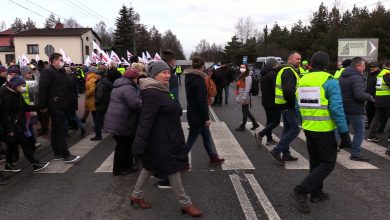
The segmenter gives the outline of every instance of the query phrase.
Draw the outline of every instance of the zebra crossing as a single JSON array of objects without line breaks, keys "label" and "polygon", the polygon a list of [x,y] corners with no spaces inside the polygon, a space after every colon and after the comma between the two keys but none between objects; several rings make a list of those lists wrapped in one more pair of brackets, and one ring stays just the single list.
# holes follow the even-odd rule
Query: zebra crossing
[{"label": "zebra crossing", "polygon": [[[225,171],[234,170],[254,170],[256,169],[246,153],[245,149],[240,144],[225,122],[218,121],[211,124],[210,130],[217,152],[220,157],[225,158],[225,163],[221,166],[221,170]],[[338,154],[337,162],[342,168],[354,170],[372,170],[379,169],[378,167],[370,163],[364,162],[352,161],[349,159],[350,153],[345,150],[341,150]],[[297,161],[289,162],[284,165],[284,168],[290,170],[309,170],[309,162],[307,157],[298,152],[306,151],[306,146],[302,145],[303,149],[297,150],[295,146],[290,146],[290,150],[293,156],[299,157]],[[91,135],[89,135],[74,145],[69,149],[72,154],[79,155],[84,158],[94,147],[98,146],[102,142],[90,141]],[[61,161],[51,161],[49,167],[37,173],[65,173],[75,165],[73,164],[65,164]],[[105,158],[94,170],[94,173],[111,173],[112,171],[114,156],[114,152],[110,152]],[[364,142],[362,148],[378,156],[387,160],[390,160],[390,158],[384,154],[386,148],[377,144],[365,141]],[[261,123],[259,128],[254,131],[250,130],[250,124],[247,124],[247,131],[249,131],[253,134],[262,130],[264,127]],[[182,126],[186,139],[188,135],[188,123],[184,122],[183,121]],[[302,130],[297,138],[306,143],[306,139]],[[267,151],[271,150],[274,146],[267,146],[265,138],[264,138],[262,143]],[[279,142],[279,138],[277,135],[273,134],[275,140]],[[190,151],[189,157],[191,165],[192,159],[192,155]],[[103,140],[105,140],[109,135],[104,133]],[[248,147],[256,147],[255,141],[253,139],[253,146],[245,146]],[[269,152],[263,151],[265,153]]]}]

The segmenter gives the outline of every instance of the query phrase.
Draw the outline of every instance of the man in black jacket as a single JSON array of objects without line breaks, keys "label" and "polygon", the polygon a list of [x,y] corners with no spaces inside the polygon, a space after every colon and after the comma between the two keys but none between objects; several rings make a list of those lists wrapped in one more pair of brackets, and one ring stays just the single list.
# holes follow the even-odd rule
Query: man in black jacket
[{"label": "man in black jacket", "polygon": [[[369,64],[369,72],[367,76],[367,84],[365,92],[371,94],[369,95],[375,96],[376,78],[381,70],[379,67],[379,65],[377,62],[373,62]],[[366,129],[368,129],[369,128],[373,118],[374,118],[375,112],[375,103],[371,101],[367,101],[365,107],[366,112],[367,116],[367,125]]]},{"label": "man in black jacket", "polygon": [[364,137],[364,107],[365,101],[374,101],[373,96],[365,92],[365,84],[364,80],[363,75],[365,68],[365,61],[360,57],[354,57],[352,61],[351,65],[344,70],[339,78],[339,82],[342,94],[344,109],[348,124],[350,124],[354,131],[354,137],[352,142],[352,146],[350,159],[357,161],[363,161],[368,162],[370,159],[361,155],[361,145],[363,141]]},{"label": "man in black jacket", "polygon": [[80,158],[80,156],[74,156],[69,152],[65,137],[66,131],[66,127],[65,122],[66,118],[64,109],[67,107],[66,96],[66,75],[63,70],[64,63],[62,55],[58,53],[55,53],[50,56],[50,67],[43,70],[40,77],[39,96],[39,105],[43,112],[48,110],[51,120],[51,143],[55,156],[55,160],[64,160],[65,163],[76,163]]},{"label": "man in black jacket", "polygon": [[205,81],[207,74],[204,72],[205,64],[203,59],[199,57],[195,56],[192,60],[192,69],[188,69],[184,71],[185,77],[185,86],[187,97],[187,104],[188,102],[187,111],[187,117],[190,129],[186,145],[188,152],[190,151],[198,136],[200,133],[202,135],[204,146],[209,156],[210,160],[210,165],[216,165],[221,164],[225,161],[218,156],[212,141],[211,132],[210,134],[209,128],[211,121],[209,117],[208,109],[207,92]]},{"label": "man in black jacket", "polygon": [[233,82],[232,70],[231,69],[227,64],[227,62],[222,62],[221,65],[215,72],[212,76],[212,78],[215,83],[217,87],[217,95],[214,99],[213,107],[214,106],[218,107],[222,106],[223,98],[223,91],[225,88],[225,102],[226,106],[228,104],[229,88],[230,83]]},{"label": "man in black jacket", "polygon": [[255,134],[256,141],[259,146],[261,146],[263,137],[267,135],[267,141],[266,145],[273,145],[277,143],[272,137],[272,130],[277,127],[280,123],[280,119],[281,115],[280,111],[275,104],[275,90],[277,70],[279,64],[276,59],[271,58],[267,60],[266,66],[262,69],[261,74],[260,82],[261,86],[262,98],[262,104],[264,109],[266,113],[266,127],[261,131],[257,134]]}]

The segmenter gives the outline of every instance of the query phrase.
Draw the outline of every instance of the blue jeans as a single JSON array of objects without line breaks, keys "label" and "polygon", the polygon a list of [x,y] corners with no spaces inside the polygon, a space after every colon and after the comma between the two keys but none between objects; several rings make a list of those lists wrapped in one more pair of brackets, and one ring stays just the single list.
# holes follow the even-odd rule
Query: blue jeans
[{"label": "blue jeans", "polygon": [[187,141],[185,147],[189,153],[192,148],[192,147],[196,141],[199,134],[203,135],[202,136],[204,146],[208,154],[210,159],[211,159],[217,156],[217,155],[214,144],[213,143],[211,139],[211,134],[208,126],[204,125],[203,125],[199,127],[190,127],[190,129]]},{"label": "blue jeans", "polygon": [[300,126],[300,120],[295,108],[291,108],[286,110],[282,110],[283,125],[284,123],[282,135],[278,144],[272,151],[277,154],[278,154],[282,153],[284,157],[285,156],[290,155],[289,146],[292,141],[299,135],[300,131],[299,124]]},{"label": "blue jeans", "polygon": [[352,125],[351,126],[354,132],[354,137],[352,141],[352,145],[351,154],[353,156],[360,156],[361,152],[361,147],[364,137],[364,115],[346,115],[348,125]]}]

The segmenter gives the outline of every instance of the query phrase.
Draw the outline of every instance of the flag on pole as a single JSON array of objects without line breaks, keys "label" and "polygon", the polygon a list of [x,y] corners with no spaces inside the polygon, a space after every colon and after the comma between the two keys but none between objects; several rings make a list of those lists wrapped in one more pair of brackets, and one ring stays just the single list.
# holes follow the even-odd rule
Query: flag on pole
[{"label": "flag on pole", "polygon": [[100,52],[102,55],[101,60],[106,63],[109,63],[110,61],[110,57],[105,51],[101,50]]},{"label": "flag on pole", "polygon": [[157,52],[154,57],[154,60],[161,60],[161,58],[159,54]]},{"label": "flag on pole", "polygon": [[96,63],[100,61],[101,61],[100,55],[99,57],[96,53],[95,54],[92,50],[92,53],[91,62]]},{"label": "flag on pole", "polygon": [[129,62],[124,58],[122,56],[122,65],[129,66],[130,66]]},{"label": "flag on pole", "polygon": [[152,58],[148,51],[146,51],[146,57],[148,60]]},{"label": "flag on pole", "polygon": [[138,59],[140,63],[144,63],[145,65],[145,61],[143,60],[144,59],[138,56]]},{"label": "flag on pole", "polygon": [[61,48],[60,47],[60,52],[63,58],[63,61],[66,63],[70,64],[70,60],[68,56],[66,55],[65,51]]},{"label": "flag on pole", "polygon": [[30,61],[29,61],[27,57],[23,54],[21,58],[20,65],[21,67],[26,66],[27,66]]},{"label": "flag on pole", "polygon": [[90,57],[91,56],[87,56],[86,61],[85,59],[84,65],[89,66],[90,66],[91,62],[92,64]]},{"label": "flag on pole", "polygon": [[127,52],[127,60],[131,60],[129,59],[133,56],[128,50]]},{"label": "flag on pole", "polygon": [[96,49],[100,54],[101,49],[99,45],[97,45],[97,44],[94,40],[93,43],[93,49]]},{"label": "flag on pole", "polygon": [[142,58],[144,61],[148,59],[147,58],[145,52],[142,52]]},{"label": "flag on pole", "polygon": [[111,51],[110,59],[115,62],[117,63],[121,63],[121,61],[118,55],[113,51]]},{"label": "flag on pole", "polygon": [[40,59],[38,53],[35,58],[36,61],[39,61]]}]

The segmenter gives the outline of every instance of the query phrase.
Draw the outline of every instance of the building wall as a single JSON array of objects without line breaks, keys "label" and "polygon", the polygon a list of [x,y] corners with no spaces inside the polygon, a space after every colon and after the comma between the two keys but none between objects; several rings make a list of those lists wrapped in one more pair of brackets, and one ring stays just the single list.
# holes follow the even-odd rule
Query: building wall
[{"label": "building wall", "polygon": [[[100,47],[100,42],[95,36],[92,32],[93,31],[89,31],[85,33],[80,37],[83,39],[83,54],[84,52],[83,62],[80,62],[83,64],[88,55],[90,57],[93,50],[93,41],[95,41]],[[89,54],[87,54],[86,47],[87,45],[89,48]],[[87,39],[88,37],[88,41]]]},{"label": "building wall", "polygon": [[2,64],[3,65],[7,65],[6,60],[6,55],[9,54],[14,54],[14,52],[0,52],[0,60]]},{"label": "building wall", "polygon": [[83,63],[82,58],[81,45],[81,41],[80,36],[15,36],[14,39],[15,51],[15,55],[16,59],[24,54],[30,60],[35,58],[37,54],[27,54],[27,44],[38,44],[39,50],[39,58],[42,60],[47,60],[49,59],[45,52],[45,47],[49,44],[53,46],[56,52],[60,53],[60,49],[64,50],[67,56],[69,56],[73,63]]}]

